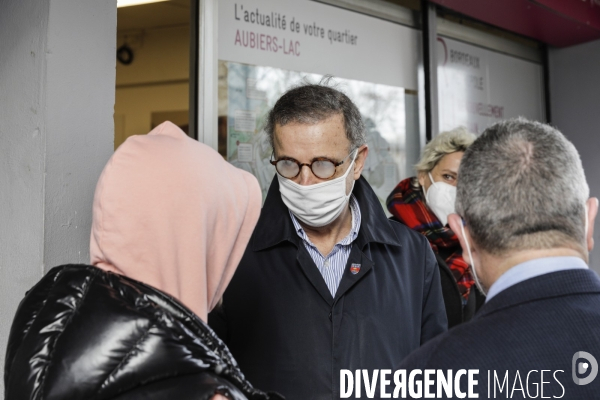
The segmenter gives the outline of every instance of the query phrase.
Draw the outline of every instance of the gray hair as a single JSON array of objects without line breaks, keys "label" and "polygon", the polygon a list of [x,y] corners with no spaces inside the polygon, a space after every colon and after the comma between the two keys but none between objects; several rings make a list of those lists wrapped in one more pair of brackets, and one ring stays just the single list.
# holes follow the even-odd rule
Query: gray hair
[{"label": "gray hair", "polygon": [[476,136],[468,131],[465,127],[459,127],[449,131],[443,132],[438,135],[425,146],[420,160],[415,166],[417,173],[423,172],[426,173],[430,172],[445,155],[460,151],[463,152],[475,141]]},{"label": "gray hair", "polygon": [[589,192],[579,154],[573,145],[559,131],[548,125],[519,118],[500,122],[487,129],[466,151],[461,162],[457,187],[456,210],[464,219],[476,244],[487,253],[501,256],[510,251],[532,249],[545,249],[568,246],[586,253],[584,227],[585,205]]},{"label": "gray hair", "polygon": [[274,133],[276,125],[285,125],[292,122],[307,124],[315,124],[335,115],[342,114],[344,121],[346,135],[350,142],[350,148],[355,149],[366,143],[364,126],[361,115],[356,106],[345,94],[329,85],[331,77],[326,77],[318,84],[305,84],[292,88],[282,95],[268,114],[265,128],[270,144],[274,149]]}]

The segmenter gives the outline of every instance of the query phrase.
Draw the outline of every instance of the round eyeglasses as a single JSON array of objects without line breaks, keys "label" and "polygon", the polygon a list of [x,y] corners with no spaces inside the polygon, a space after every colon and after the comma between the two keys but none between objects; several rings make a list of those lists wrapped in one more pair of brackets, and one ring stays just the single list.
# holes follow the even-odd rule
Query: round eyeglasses
[{"label": "round eyeglasses", "polygon": [[270,160],[270,163],[275,166],[278,173],[285,178],[292,179],[298,176],[303,166],[308,166],[316,177],[323,179],[328,179],[334,176],[336,172],[336,168],[341,165],[347,160],[349,156],[353,154],[356,150],[352,150],[342,161],[336,162],[330,159],[323,157],[314,158],[311,163],[301,163],[293,158],[285,157],[275,160]]}]

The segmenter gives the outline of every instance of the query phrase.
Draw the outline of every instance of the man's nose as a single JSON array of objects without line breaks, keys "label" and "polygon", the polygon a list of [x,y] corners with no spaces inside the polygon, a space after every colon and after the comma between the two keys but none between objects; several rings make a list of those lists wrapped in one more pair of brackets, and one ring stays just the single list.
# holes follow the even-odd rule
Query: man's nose
[{"label": "man's nose", "polygon": [[305,165],[300,168],[302,169],[301,170],[299,176],[299,184],[305,186],[311,185],[317,183],[317,179],[316,178],[312,172],[309,166]]}]

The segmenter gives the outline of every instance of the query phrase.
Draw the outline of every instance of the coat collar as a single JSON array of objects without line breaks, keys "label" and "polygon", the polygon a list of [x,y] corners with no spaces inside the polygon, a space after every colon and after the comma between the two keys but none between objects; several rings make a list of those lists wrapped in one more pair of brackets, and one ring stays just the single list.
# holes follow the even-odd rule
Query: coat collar
[{"label": "coat collar", "polygon": [[600,294],[600,279],[596,273],[588,269],[577,269],[554,272],[542,275],[526,280],[508,288],[495,296],[481,308],[474,318],[475,319],[484,317],[495,312],[529,302],[539,300],[575,294],[595,293]]},{"label": "coat collar", "polygon": [[[259,251],[279,244],[285,241],[291,242],[298,247],[300,239],[296,233],[287,208],[283,202],[279,190],[279,182],[275,176],[271,184],[256,227],[252,239],[252,250]],[[373,242],[397,246],[402,246],[385,214],[378,198],[364,178],[360,177],[355,183],[353,193],[359,205],[361,213],[361,225],[356,242],[361,249],[369,243]]]}]

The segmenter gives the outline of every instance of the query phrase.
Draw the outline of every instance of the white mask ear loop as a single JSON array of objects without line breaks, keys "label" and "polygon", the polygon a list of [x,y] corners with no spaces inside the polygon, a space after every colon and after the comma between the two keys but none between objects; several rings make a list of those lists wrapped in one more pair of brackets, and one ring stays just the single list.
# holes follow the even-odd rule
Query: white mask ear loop
[{"label": "white mask ear loop", "polygon": [[345,176],[347,176],[349,171],[352,169],[352,172],[355,172],[353,171],[354,167],[354,164],[356,160],[358,153],[358,148],[354,150],[354,155],[352,158],[352,160],[348,169],[344,175]]},{"label": "white mask ear loop", "polygon": [[[357,157],[358,152],[357,150],[359,149],[356,149],[354,153],[354,157],[353,157],[351,162],[346,172],[343,176],[345,181],[351,170],[352,170],[352,173],[354,173],[354,168],[355,164],[354,164]],[[346,198],[349,199],[352,193],[355,181],[353,180],[352,186],[350,190],[350,193],[346,193]]]},{"label": "white mask ear loop", "polygon": [[470,261],[470,266],[471,264],[472,269],[474,269],[472,254],[471,255],[470,246],[468,240],[467,240],[464,228],[464,223],[461,219],[461,230],[467,249]]},{"label": "white mask ear loop", "polygon": [[585,222],[584,237],[587,244],[587,239],[589,226],[588,217],[588,207],[586,203],[584,203],[585,217]]},{"label": "white mask ear loop", "polygon": [[[430,172],[428,172],[428,176],[429,176],[431,183],[430,187],[431,186],[435,184],[435,181],[434,181],[432,176]],[[426,190],[424,186],[423,188],[425,196],[427,196],[427,192],[430,190]]]},{"label": "white mask ear loop", "polygon": [[461,220],[461,231],[467,248],[467,252],[469,256],[471,269],[476,285],[482,294],[486,295],[487,293],[484,289],[477,275],[475,268],[474,262],[470,248],[469,242],[466,236],[464,228],[464,222],[465,221]]}]

